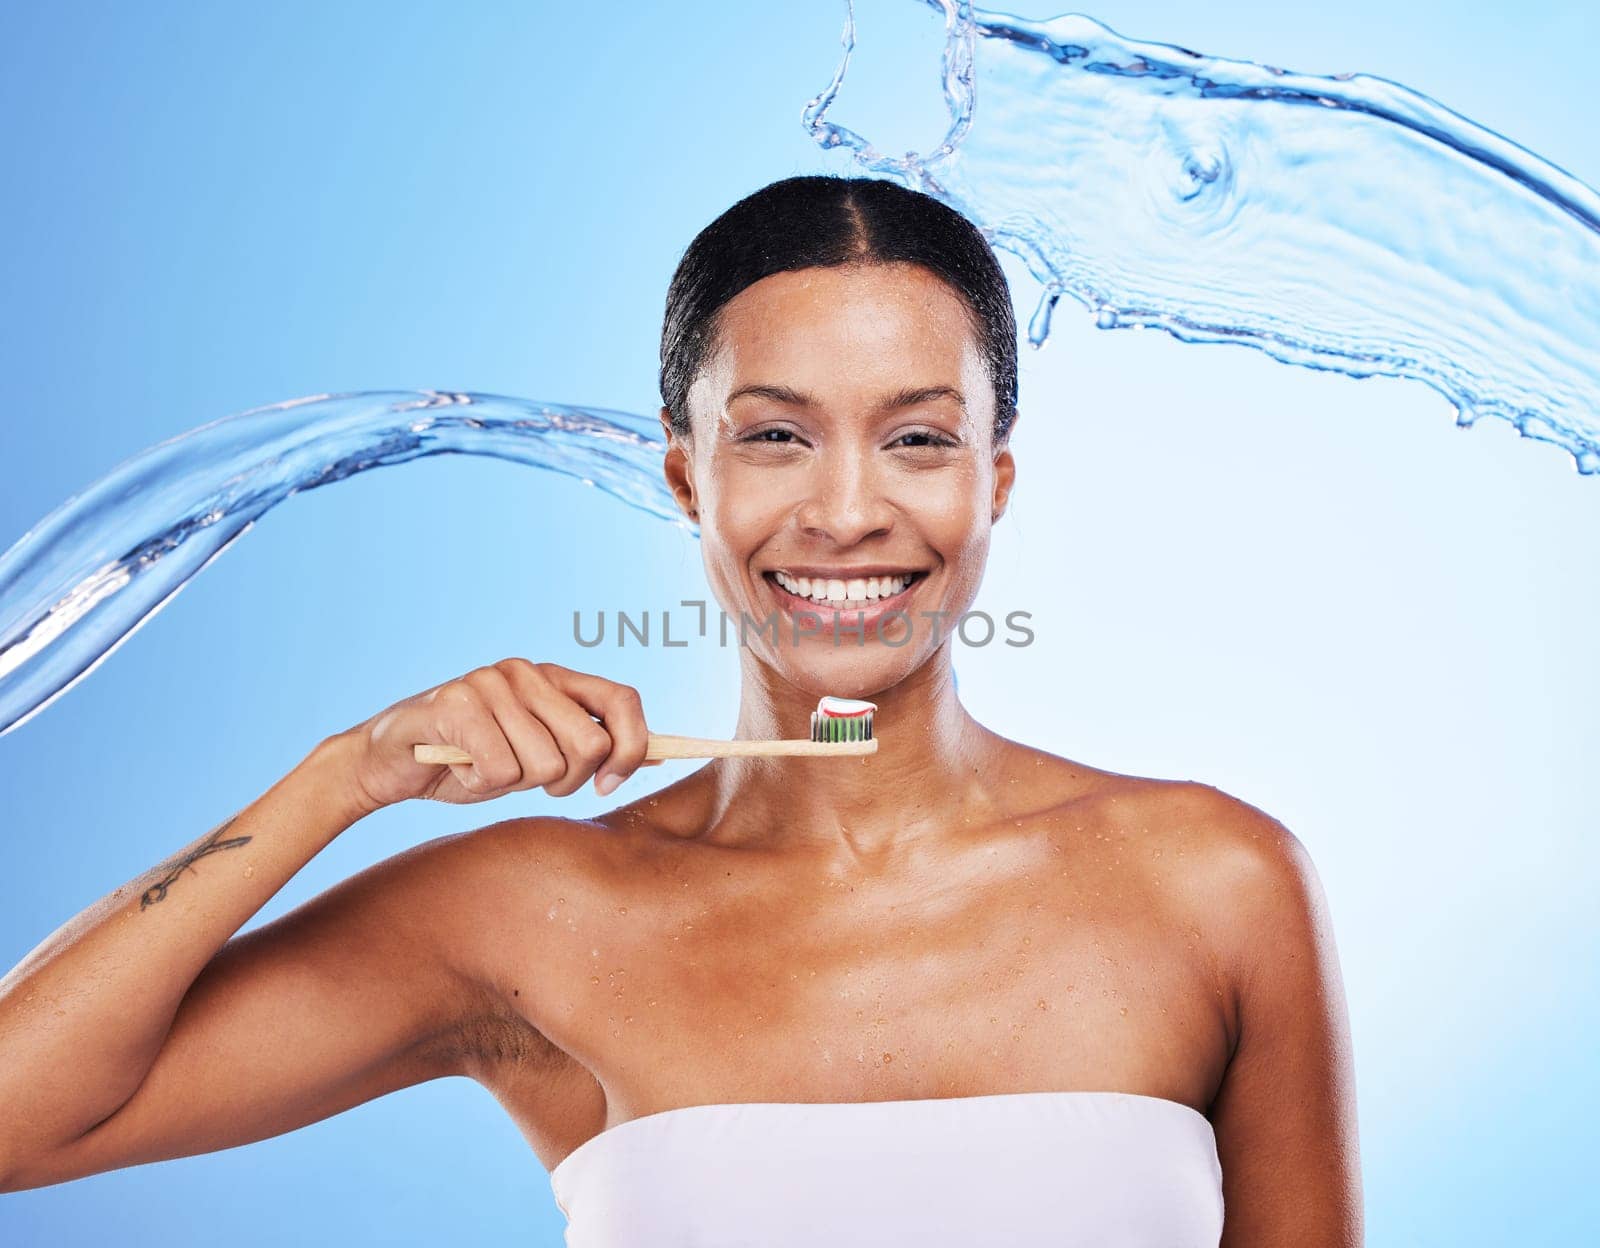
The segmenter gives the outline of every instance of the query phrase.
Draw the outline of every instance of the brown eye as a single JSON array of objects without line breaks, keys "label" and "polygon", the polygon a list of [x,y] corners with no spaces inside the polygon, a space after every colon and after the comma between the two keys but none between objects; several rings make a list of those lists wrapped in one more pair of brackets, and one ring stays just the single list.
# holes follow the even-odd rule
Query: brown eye
[{"label": "brown eye", "polygon": [[[928,431],[917,430],[909,432],[896,439],[895,445],[907,445],[913,447],[951,447],[957,444],[943,435]],[[917,439],[918,441],[908,442],[907,439]]]},{"label": "brown eye", "polygon": [[742,440],[749,442],[772,442],[793,437],[790,431],[782,429],[765,429],[757,432]]}]

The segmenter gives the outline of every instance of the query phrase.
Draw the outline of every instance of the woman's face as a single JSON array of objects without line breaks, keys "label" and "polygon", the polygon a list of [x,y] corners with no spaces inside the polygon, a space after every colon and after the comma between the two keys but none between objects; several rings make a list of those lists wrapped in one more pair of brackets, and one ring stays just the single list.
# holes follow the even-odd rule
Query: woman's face
[{"label": "woman's face", "polygon": [[918,265],[878,264],[785,271],[752,284],[722,308],[715,347],[689,392],[690,438],[671,438],[665,471],[679,503],[699,524],[707,577],[728,618],[728,632],[783,679],[810,694],[867,697],[902,680],[948,640],[979,589],[993,523],[1003,512],[1014,475],[1011,453],[993,444],[994,394],[966,304],[943,280]]}]

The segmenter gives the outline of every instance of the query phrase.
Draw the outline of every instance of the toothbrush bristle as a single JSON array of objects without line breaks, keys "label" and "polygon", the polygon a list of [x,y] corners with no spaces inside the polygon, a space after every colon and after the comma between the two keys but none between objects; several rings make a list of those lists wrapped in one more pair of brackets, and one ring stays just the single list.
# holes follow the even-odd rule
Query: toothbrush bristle
[{"label": "toothbrush bristle", "polygon": [[824,697],[811,716],[811,740],[832,743],[872,740],[875,705],[869,702],[829,697]]}]

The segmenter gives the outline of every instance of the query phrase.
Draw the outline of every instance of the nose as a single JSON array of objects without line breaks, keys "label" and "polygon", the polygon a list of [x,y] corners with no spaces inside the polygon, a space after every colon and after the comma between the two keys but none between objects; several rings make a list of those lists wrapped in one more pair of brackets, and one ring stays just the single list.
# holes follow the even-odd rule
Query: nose
[{"label": "nose", "polygon": [[809,476],[807,492],[797,511],[799,524],[808,536],[819,538],[840,546],[849,546],[871,537],[885,535],[892,530],[895,508],[885,492],[881,474],[876,471],[872,457],[853,447],[836,446],[828,453],[818,457]]}]

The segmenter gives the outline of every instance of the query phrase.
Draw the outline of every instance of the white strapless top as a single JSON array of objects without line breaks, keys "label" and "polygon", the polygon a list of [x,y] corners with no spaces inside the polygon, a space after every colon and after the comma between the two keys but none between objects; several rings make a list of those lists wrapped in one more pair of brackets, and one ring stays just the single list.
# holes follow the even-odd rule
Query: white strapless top
[{"label": "white strapless top", "polygon": [[556,1204],[567,1217],[567,1248],[801,1248],[913,1244],[920,1248],[993,1244],[1121,1248],[1218,1248],[1223,1222],[1221,1171],[1214,1132],[1206,1116],[1180,1102],[1128,1092],[1064,1091],[849,1103],[744,1103],[685,1106],[627,1120],[586,1140],[549,1173]]}]

